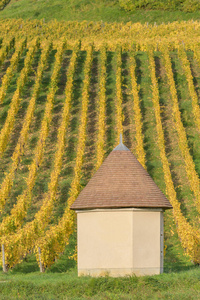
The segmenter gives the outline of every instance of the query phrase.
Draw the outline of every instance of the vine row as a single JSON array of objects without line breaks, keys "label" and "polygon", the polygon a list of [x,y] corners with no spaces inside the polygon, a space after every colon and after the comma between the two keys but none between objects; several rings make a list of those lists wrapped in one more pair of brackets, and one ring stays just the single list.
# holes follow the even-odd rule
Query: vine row
[{"label": "vine row", "polygon": [[158,84],[155,71],[155,63],[153,53],[153,51],[149,49],[148,53],[149,55],[149,67],[151,75],[152,87],[152,98],[154,109],[156,121],[156,127],[158,140],[157,141],[160,151],[160,155],[163,167],[165,183],[166,185],[166,191],[170,201],[173,207],[173,213],[175,221],[177,225],[177,231],[183,247],[188,255],[190,256],[195,263],[200,263],[200,247],[199,249],[200,243],[200,233],[197,228],[191,226],[183,215],[181,211],[180,204],[177,199],[171,174],[170,169],[169,163],[165,151],[165,142],[160,113],[159,97],[159,93]]}]

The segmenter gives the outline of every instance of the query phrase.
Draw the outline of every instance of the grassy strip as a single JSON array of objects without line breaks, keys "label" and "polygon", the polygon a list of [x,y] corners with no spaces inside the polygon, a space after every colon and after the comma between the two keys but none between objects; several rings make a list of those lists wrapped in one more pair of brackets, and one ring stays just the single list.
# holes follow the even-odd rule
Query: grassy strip
[{"label": "grassy strip", "polygon": [[[97,140],[99,135],[101,141],[102,140],[105,139],[105,123],[104,125],[105,119],[105,99],[102,101],[104,106],[103,111],[100,112],[99,104],[100,106],[99,84],[100,80],[99,76],[100,66],[100,53],[95,51],[93,53],[93,57],[91,65],[90,78],[89,92],[88,111],[86,130],[86,135],[85,152],[83,158],[82,174],[80,182],[81,186],[81,189],[86,185],[93,175],[99,166],[97,158]],[[103,158],[105,147],[104,142],[101,149],[100,147],[99,155],[103,162]],[[100,126],[100,122],[104,127],[104,129],[102,133]],[[104,63],[104,72],[106,69]],[[105,95],[105,92],[102,96],[102,99]],[[103,59],[106,60],[106,55]]]},{"label": "grassy strip", "polygon": [[116,125],[115,114],[115,108],[116,88],[116,60],[115,53],[113,52],[108,52],[107,54],[106,75],[106,125],[106,140],[105,144],[106,152],[106,156],[112,151],[115,144],[115,129]]},{"label": "grassy strip", "polygon": [[27,0],[13,1],[0,13],[0,18],[14,18],[35,19],[33,18],[49,20],[53,19],[70,21],[72,20],[83,21],[81,20],[112,22],[116,21],[119,22],[139,22],[143,23],[147,22],[152,23],[157,22],[159,25],[163,22],[171,22],[179,20],[187,20],[191,19],[198,20],[200,15],[200,11],[187,13],[178,11],[150,10],[139,9],[133,12],[127,12],[120,8],[118,1],[112,0],[108,1],[104,0],[93,0],[95,1],[79,0],[72,1],[70,0],[49,0],[48,2],[44,0],[37,1]]},{"label": "grassy strip", "polygon": [[156,183],[161,189],[161,190],[165,190],[164,177],[163,178],[162,164],[160,160],[159,153],[159,149],[156,143],[155,138],[157,134],[155,129],[156,127],[156,121],[154,115],[153,109],[153,105],[150,97],[152,97],[151,91],[149,88],[151,84],[150,73],[148,67],[147,60],[148,58],[146,52],[137,52],[135,57],[136,61],[136,69],[137,83],[140,87],[139,92],[139,96],[141,100],[141,110],[143,122],[144,147],[146,157],[146,162],[147,170]]},{"label": "grassy strip", "polygon": [[143,139],[142,128],[143,124],[142,123],[142,118],[140,106],[139,91],[139,87],[137,84],[136,78],[135,75],[136,67],[136,63],[134,55],[134,53],[131,53],[131,57],[130,58],[131,62],[130,67],[130,72],[132,87],[133,100],[134,120],[136,129],[135,138],[137,142],[136,145],[136,152],[138,160],[141,163],[144,168],[146,168],[145,161],[145,156]]},{"label": "grassy strip", "polygon": [[98,106],[98,133],[96,143],[97,152],[96,155],[96,168],[97,170],[100,166],[102,164],[105,152],[105,119],[106,99],[106,65],[107,55],[106,48],[107,47],[103,46],[100,52],[100,67],[99,84],[99,88],[98,93],[99,97]]},{"label": "grassy strip", "polygon": [[[196,94],[197,92],[198,99],[200,99],[200,52],[198,47],[197,47],[194,52],[189,52],[187,56],[190,63],[191,72],[192,72],[193,79],[195,90]],[[199,136],[199,132],[196,127],[193,121],[193,126],[195,129],[194,134],[189,136],[188,138],[194,162],[195,162],[196,171],[200,174],[200,154],[199,150],[200,144]]]},{"label": "grassy strip", "polygon": [[97,299],[166,299],[199,299],[200,295],[200,287],[199,283],[200,277],[200,269],[197,267],[190,270],[177,273],[162,274],[153,276],[116,278],[106,277],[95,278],[87,277],[82,277],[78,278],[75,270],[60,274],[55,273],[41,274],[38,271],[30,274],[15,274],[11,272],[6,275],[2,274],[0,276],[0,283],[1,299],[67,299]]},{"label": "grassy strip", "polygon": [[179,58],[180,58],[182,67],[185,73],[186,78],[190,95],[192,101],[192,105],[194,118],[195,123],[198,129],[199,132],[200,130],[200,109],[198,103],[198,97],[195,88],[193,80],[194,80],[190,66],[190,63],[187,57],[187,55],[185,51],[182,47],[180,47],[178,52]]},{"label": "grassy strip", "polygon": [[56,224],[64,212],[66,205],[66,199],[68,199],[72,180],[73,179],[74,169],[76,157],[76,152],[78,141],[78,130],[80,121],[81,111],[82,101],[81,103],[82,92],[82,88],[84,77],[84,65],[87,53],[84,51],[80,51],[78,56],[77,65],[75,72],[75,76],[74,80],[72,98],[72,104],[70,120],[69,129],[67,132],[67,142],[65,146],[65,150],[63,156],[63,165],[60,176],[58,184],[59,184],[57,198],[56,202],[58,203],[57,208],[55,205],[51,224]]}]

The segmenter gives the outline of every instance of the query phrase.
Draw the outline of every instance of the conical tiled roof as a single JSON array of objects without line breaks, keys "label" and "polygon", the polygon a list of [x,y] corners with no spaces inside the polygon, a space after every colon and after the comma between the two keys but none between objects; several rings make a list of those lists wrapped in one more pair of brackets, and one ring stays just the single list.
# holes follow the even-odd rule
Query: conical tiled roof
[{"label": "conical tiled roof", "polygon": [[71,207],[74,210],[105,208],[161,208],[168,209],[172,207],[168,200],[154,182],[147,172],[138,161],[129,149],[125,146],[121,142],[108,156],[86,186],[81,192]]}]

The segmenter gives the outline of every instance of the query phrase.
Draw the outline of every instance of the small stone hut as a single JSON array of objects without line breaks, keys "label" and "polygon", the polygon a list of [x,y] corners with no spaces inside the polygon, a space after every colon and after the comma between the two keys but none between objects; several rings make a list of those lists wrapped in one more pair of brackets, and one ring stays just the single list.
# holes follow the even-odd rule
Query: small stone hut
[{"label": "small stone hut", "polygon": [[138,161],[129,149],[122,142],[111,152],[86,186],[81,192],[71,207],[71,208],[77,212],[77,235],[78,275],[104,276],[108,274],[109,276],[148,275],[159,274],[163,272],[163,210],[173,208],[168,200],[154,182],[147,172]]}]

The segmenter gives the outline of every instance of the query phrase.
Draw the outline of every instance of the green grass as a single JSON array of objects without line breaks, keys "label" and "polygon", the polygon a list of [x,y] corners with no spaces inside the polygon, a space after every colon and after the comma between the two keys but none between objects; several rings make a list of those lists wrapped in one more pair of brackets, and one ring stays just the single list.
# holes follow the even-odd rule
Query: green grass
[{"label": "green grass", "polygon": [[163,22],[169,22],[185,20],[186,21],[192,19],[197,21],[200,17],[200,12],[189,13],[177,11],[149,10],[145,10],[141,9],[134,12],[127,12],[120,8],[118,0],[78,0],[48,0],[50,1],[42,0],[38,1],[34,0],[12,0],[3,11],[0,11],[0,19],[5,18],[41,19],[49,20],[53,19],[69,21],[81,21],[85,20],[90,21],[116,22],[130,22],[128,21],[145,23],[145,22],[161,24]]},{"label": "green grass", "polygon": [[101,277],[99,278],[83,277],[78,278],[76,268],[65,273],[54,273],[42,274],[38,272],[35,272],[27,274],[10,272],[7,274],[0,274],[0,299],[77,299],[134,299],[177,299],[200,299],[200,287],[199,283],[200,277],[200,267],[193,267],[192,269],[185,271],[166,273],[160,275],[139,277],[134,276],[121,278]]},{"label": "green grass", "polygon": [[164,299],[199,299],[200,293],[200,288],[199,284],[200,276],[200,268],[190,263],[181,265],[177,260],[174,263],[171,257],[171,263],[165,259],[165,264],[164,273],[159,275],[139,277],[131,276],[120,278],[112,278],[108,276],[99,278],[85,277],[78,277],[75,261],[69,259],[68,256],[73,254],[73,250],[76,243],[76,234],[71,236],[69,245],[62,256],[44,273],[40,273],[35,257],[31,254],[21,263],[7,273],[0,272],[0,299],[74,299],[78,300],[85,299]]}]

